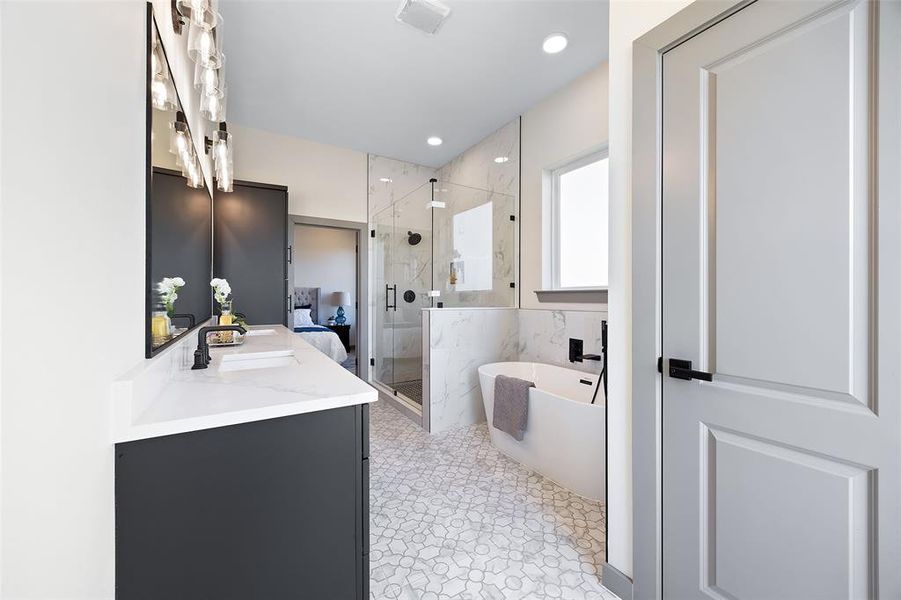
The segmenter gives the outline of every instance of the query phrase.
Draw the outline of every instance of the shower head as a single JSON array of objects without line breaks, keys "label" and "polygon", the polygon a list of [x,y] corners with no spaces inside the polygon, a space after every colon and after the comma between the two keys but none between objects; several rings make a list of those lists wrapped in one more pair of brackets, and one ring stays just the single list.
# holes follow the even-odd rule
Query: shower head
[{"label": "shower head", "polygon": [[422,238],[421,234],[412,232],[413,231],[408,231],[408,242],[412,247],[420,243]]}]

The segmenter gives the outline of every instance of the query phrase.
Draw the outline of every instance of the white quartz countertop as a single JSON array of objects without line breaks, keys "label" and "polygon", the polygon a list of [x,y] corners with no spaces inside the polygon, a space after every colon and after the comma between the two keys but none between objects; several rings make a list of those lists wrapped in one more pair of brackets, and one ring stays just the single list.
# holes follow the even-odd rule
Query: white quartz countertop
[{"label": "white quartz countertop", "polygon": [[114,383],[112,393],[112,442],[118,443],[374,402],[378,399],[376,390],[282,325],[251,327],[243,345],[225,348],[210,347],[211,363],[207,369],[191,370],[198,335],[193,332],[161,354],[137,366]]}]

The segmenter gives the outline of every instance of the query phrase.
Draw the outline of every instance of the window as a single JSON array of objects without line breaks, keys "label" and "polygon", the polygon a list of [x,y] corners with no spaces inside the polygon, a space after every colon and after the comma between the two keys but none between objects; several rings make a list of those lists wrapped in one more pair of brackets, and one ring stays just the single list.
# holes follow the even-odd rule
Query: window
[{"label": "window", "polygon": [[608,159],[607,150],[589,154],[545,173],[544,232],[544,288],[552,290],[560,290],[592,288],[606,288],[608,281]]},{"label": "window", "polygon": [[493,202],[489,202],[454,215],[453,220],[453,232],[454,254],[451,264],[451,276],[457,291],[469,291],[492,290],[493,283]]}]

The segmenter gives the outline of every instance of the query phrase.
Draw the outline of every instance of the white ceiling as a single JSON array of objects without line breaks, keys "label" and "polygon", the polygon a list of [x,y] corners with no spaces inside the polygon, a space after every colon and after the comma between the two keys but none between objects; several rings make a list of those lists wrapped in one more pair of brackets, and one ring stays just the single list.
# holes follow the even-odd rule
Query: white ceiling
[{"label": "white ceiling", "polygon": [[[394,20],[398,0],[336,1],[220,1],[228,83],[228,120],[239,124],[432,166],[443,164],[608,57],[608,4],[606,0],[499,1],[489,0],[445,0],[453,12],[436,36],[429,36]],[[540,46],[550,32],[565,31],[571,40],[567,49],[558,55],[544,55]],[[441,147],[428,147],[425,139],[435,134],[445,141]]]}]

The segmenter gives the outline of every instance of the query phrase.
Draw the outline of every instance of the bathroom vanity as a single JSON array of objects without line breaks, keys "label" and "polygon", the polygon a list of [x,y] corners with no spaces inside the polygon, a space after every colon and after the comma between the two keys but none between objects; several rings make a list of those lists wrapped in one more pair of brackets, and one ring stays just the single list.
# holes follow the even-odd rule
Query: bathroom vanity
[{"label": "bathroom vanity", "polygon": [[118,599],[186,599],[309,598],[358,599],[369,598],[368,485],[368,404],[376,400],[376,391],[282,326],[251,327],[243,346],[211,349],[212,361],[206,370],[190,370],[197,335],[190,336],[121,378],[114,386],[113,406],[116,482],[116,586]]}]

